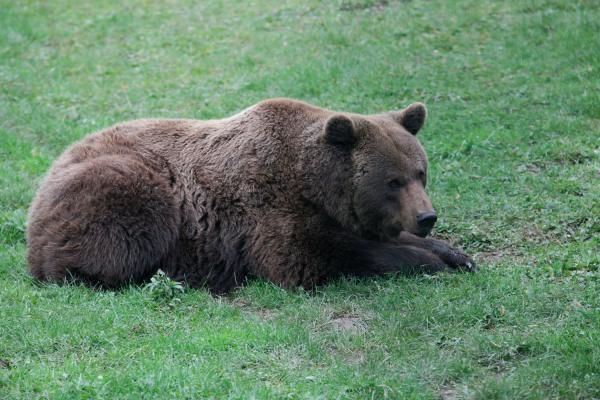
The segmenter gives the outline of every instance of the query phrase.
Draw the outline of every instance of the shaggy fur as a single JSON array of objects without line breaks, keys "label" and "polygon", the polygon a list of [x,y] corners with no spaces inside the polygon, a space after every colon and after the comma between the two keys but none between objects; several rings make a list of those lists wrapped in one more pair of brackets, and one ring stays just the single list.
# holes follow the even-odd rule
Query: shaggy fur
[{"label": "shaggy fur", "polygon": [[248,276],[257,276],[287,287],[299,285],[308,288],[344,274],[363,276],[397,272],[412,273],[475,268],[472,259],[443,242],[424,238],[434,224],[419,225],[419,216],[434,212],[424,190],[428,159],[415,136],[425,121],[426,109],[419,102],[401,111],[369,116],[333,112],[293,100],[279,99],[264,101],[228,119],[207,121],[189,120],[140,120],[117,125],[96,133],[73,145],[54,163],[31,206],[27,233],[29,270],[37,279],[59,281],[73,277],[108,288],[145,280],[160,268],[174,279],[184,281],[192,287],[206,287],[218,294],[242,284]]}]

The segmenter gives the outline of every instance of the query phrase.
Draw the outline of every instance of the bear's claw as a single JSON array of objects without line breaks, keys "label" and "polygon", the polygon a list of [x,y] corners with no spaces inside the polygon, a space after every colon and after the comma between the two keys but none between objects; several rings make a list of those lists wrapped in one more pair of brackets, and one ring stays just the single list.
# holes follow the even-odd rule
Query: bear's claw
[{"label": "bear's claw", "polygon": [[463,266],[467,271],[472,272],[477,271],[477,267],[475,263],[473,261],[469,261]]},{"label": "bear's claw", "polygon": [[446,264],[447,262],[447,266],[455,270],[461,270],[471,272],[477,271],[476,263],[467,255],[460,250],[452,247],[448,246],[448,250],[439,255]]}]

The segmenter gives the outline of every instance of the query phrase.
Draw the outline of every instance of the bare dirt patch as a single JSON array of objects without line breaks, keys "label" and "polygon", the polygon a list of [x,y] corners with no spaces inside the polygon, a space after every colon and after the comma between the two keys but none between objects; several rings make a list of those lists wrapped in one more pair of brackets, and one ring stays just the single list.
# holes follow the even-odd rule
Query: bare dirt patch
[{"label": "bare dirt patch", "polygon": [[264,321],[270,321],[274,319],[277,315],[273,310],[254,306],[251,301],[241,298],[237,298],[232,300],[230,304],[246,314],[255,316]]},{"label": "bare dirt patch", "polygon": [[356,334],[360,334],[365,333],[368,329],[367,323],[357,316],[345,315],[344,316],[340,316],[329,321],[329,323],[335,330],[347,332]]},{"label": "bare dirt patch", "polygon": [[456,400],[460,398],[459,395],[458,391],[455,387],[451,386],[447,386],[440,389],[439,394],[439,398],[442,400]]}]

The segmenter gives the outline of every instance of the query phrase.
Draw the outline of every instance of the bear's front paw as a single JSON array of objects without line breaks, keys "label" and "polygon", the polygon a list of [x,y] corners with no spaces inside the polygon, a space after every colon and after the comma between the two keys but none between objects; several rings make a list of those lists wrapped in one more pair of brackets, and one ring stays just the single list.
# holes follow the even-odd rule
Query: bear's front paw
[{"label": "bear's front paw", "polygon": [[472,258],[470,257],[461,250],[454,247],[447,243],[448,242],[432,239],[425,239],[424,246],[441,259],[450,270],[476,271],[477,269],[476,265]]},{"label": "bear's front paw", "polygon": [[477,270],[477,267],[473,259],[466,254],[462,251],[456,248],[448,247],[448,249],[441,254],[437,255],[451,268],[457,270],[465,270],[463,271],[473,272]]}]

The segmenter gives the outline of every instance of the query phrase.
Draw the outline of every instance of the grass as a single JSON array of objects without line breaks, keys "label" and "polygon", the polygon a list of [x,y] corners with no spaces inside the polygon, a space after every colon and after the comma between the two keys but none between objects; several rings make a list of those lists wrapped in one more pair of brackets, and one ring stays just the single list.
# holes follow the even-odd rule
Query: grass
[{"label": "grass", "polygon": [[[459,1],[291,0],[127,2],[0,1],[0,398],[20,399],[53,398],[148,398],[505,399],[600,399],[600,10],[596,0]],[[431,116],[421,138],[429,153],[431,166],[430,194],[441,217],[435,233],[466,248],[482,266],[480,273],[411,278],[395,277],[359,281],[342,279],[313,293],[283,290],[265,282],[253,282],[226,297],[214,298],[201,290],[170,290],[168,297],[143,286],[105,293],[76,285],[38,285],[26,275],[24,229],[27,209],[39,180],[55,157],[72,141],[115,122],[140,117],[222,118],[260,100],[277,96],[296,97],[328,108],[367,113],[400,108],[416,100],[427,103]],[[172,289],[168,281],[156,285]]]}]

